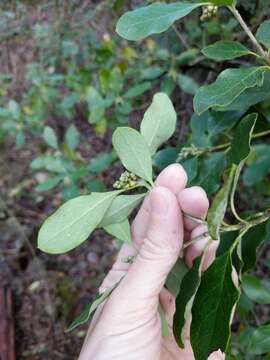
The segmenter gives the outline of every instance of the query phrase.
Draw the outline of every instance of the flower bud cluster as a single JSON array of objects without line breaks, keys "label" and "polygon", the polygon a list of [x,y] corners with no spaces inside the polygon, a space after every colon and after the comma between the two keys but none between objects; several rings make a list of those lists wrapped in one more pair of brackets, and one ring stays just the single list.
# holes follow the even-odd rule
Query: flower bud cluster
[{"label": "flower bud cluster", "polygon": [[120,177],[113,185],[114,188],[120,190],[127,190],[133,188],[137,185],[137,179],[136,175],[127,171],[125,171]]},{"label": "flower bud cluster", "polygon": [[191,147],[183,147],[178,155],[177,160],[178,161],[184,160],[190,156],[197,156],[201,155],[204,151],[203,149],[200,149],[196,147],[193,145],[189,146]]},{"label": "flower bud cluster", "polygon": [[200,18],[202,20],[200,21],[205,21],[211,19],[215,14],[216,16],[216,14],[218,10],[218,6],[214,5],[208,5],[203,8],[203,12]]}]

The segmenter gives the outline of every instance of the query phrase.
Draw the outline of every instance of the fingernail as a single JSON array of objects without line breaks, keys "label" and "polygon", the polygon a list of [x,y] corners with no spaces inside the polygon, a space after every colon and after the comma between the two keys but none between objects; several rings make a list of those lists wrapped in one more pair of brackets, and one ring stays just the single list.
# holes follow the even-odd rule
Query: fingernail
[{"label": "fingernail", "polygon": [[151,194],[150,198],[151,202],[151,208],[152,212],[158,215],[165,215],[167,214],[168,206],[168,201],[164,193],[163,195],[162,191],[158,189],[154,189]]}]

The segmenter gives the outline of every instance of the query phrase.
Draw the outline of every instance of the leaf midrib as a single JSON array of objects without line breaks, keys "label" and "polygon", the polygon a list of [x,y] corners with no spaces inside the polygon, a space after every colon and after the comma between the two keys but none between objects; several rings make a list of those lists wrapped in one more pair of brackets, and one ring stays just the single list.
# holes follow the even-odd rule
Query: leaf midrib
[{"label": "leaf midrib", "polygon": [[[230,92],[231,92],[250,77],[254,75],[256,72],[260,70],[261,71],[266,70],[265,67],[259,67],[249,74],[247,76],[234,86],[229,89],[220,95],[221,94],[219,94],[215,96],[211,96],[211,99],[215,99],[220,97],[221,96],[225,96]],[[232,100],[230,100],[224,104],[220,104],[216,103],[209,105],[207,103],[207,107],[204,111],[208,109],[209,107],[218,106],[225,107],[232,103],[237,96],[238,95],[235,95]],[[240,95],[245,89],[246,88],[251,88],[255,86],[257,85],[257,82],[254,86],[244,87],[242,91],[239,92]],[[213,102],[215,101],[217,100],[213,100]]]},{"label": "leaf midrib", "polygon": [[[132,145],[129,144],[127,139],[126,138],[125,132],[123,135],[123,139],[128,147],[129,147],[133,155],[136,159],[144,174],[145,178],[145,179],[149,181],[150,180],[147,174],[147,172],[144,167],[142,162],[141,161],[140,157],[137,157],[137,154],[133,147],[133,143]],[[145,144],[146,146],[147,148],[147,144]],[[142,139],[144,140],[143,136]]]},{"label": "leaf midrib", "polygon": [[[152,131],[152,134],[149,141],[149,146],[151,150],[155,151],[155,149],[153,147],[154,141],[153,141],[161,126],[162,122],[161,116],[158,116],[158,120],[155,125],[154,131]],[[164,118],[169,114],[169,110],[166,111],[166,112],[162,114],[163,119]]]},{"label": "leaf midrib", "polygon": [[[210,330],[211,336],[209,337],[210,339],[207,346],[207,352],[209,349],[210,345],[211,345],[215,329],[216,329],[217,320],[217,316],[216,315],[221,304],[223,299],[220,295],[218,298],[220,299],[217,304],[217,306],[212,310],[212,314],[213,312],[215,316],[214,319],[214,325]],[[222,281],[219,281],[218,285],[223,284],[224,284],[225,275],[227,271],[227,267],[230,260],[230,257],[228,256],[226,261],[226,265],[225,270],[222,275]],[[222,294],[223,292],[223,287],[225,286],[221,286],[220,289],[219,294]],[[200,327],[202,326],[199,326],[198,332],[200,332]],[[208,312],[208,316],[209,318],[209,314]],[[218,288],[217,286],[216,289]],[[211,330],[212,328],[212,332]],[[211,312],[210,313],[211,315]]]},{"label": "leaf midrib", "polygon": [[132,205],[138,201],[142,198],[143,198],[143,195],[139,196],[135,197],[137,198],[130,199],[130,202],[127,202],[123,204],[124,205],[118,207],[115,211],[108,215],[108,217],[112,217],[114,216],[126,208],[130,207]]},{"label": "leaf midrib", "polygon": [[[47,239],[44,243],[43,247],[51,241],[57,237],[62,233],[66,231],[68,228],[72,226],[86,216],[92,211],[96,208],[103,202],[109,198],[110,196],[106,197],[102,197],[101,200],[95,203],[94,203],[92,207],[89,207],[89,209],[76,219],[74,220],[70,223],[55,234],[54,235],[53,237]],[[116,195],[112,194],[111,194],[112,197]],[[91,195],[87,195],[90,197],[91,197]]]},{"label": "leaf midrib", "polygon": [[[248,79],[248,78],[253,76],[256,72],[260,70],[261,72],[262,70],[262,68],[260,67],[254,70],[254,71],[250,73],[239,82],[239,83],[232,87],[228,90],[223,93],[222,94],[222,96],[226,96],[229,92],[231,92],[236,88],[240,86],[240,83],[242,86],[242,83]],[[210,97],[214,99],[220,97],[221,95],[220,94],[213,97]],[[227,104],[223,105],[221,106],[224,106],[229,105]],[[218,105],[220,104],[216,104],[214,105]],[[255,83],[254,87],[256,85]],[[250,87],[252,87],[251,85]]]}]

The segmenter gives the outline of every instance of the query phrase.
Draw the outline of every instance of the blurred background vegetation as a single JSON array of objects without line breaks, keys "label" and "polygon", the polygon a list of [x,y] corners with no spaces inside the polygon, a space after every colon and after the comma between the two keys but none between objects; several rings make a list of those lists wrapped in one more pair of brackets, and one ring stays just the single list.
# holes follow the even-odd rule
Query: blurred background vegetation
[{"label": "blurred background vegetation", "polygon": [[[196,12],[161,36],[154,36],[140,43],[130,43],[120,38],[114,31],[116,21],[124,11],[145,3],[139,0],[110,0],[98,1],[84,0],[11,1],[0,3],[0,249],[1,263],[14,292],[15,303],[16,345],[18,359],[73,359],[77,356],[85,334],[85,326],[71,334],[64,334],[64,329],[94,294],[104,274],[112,264],[118,245],[102,232],[98,230],[90,241],[69,254],[48,257],[36,250],[36,234],[41,222],[63,201],[84,193],[109,189],[122,171],[110,142],[112,130],[120,124],[138,125],[155,92],[164,91],[171,96],[178,114],[177,132],[167,147],[158,153],[155,162],[157,172],[173,161],[181,161],[189,172],[190,184],[201,184],[210,196],[217,191],[225,164],[223,153],[215,152],[214,147],[227,142],[231,130],[244,112],[233,112],[225,127],[220,126],[214,114],[195,123],[193,112],[192,99],[199,86],[212,81],[227,65],[221,62],[215,63],[205,59],[200,50],[211,41],[221,39],[245,39],[245,35],[226,10],[220,10],[217,15],[207,21],[201,21],[200,12]],[[242,180],[245,189],[239,196],[239,208],[244,211],[269,206],[270,141],[255,146]],[[259,357],[247,357],[245,351],[252,326],[269,319],[270,285],[265,283],[262,288],[268,293],[263,307],[245,295],[241,300],[238,315],[234,322],[233,352],[237,359],[254,359]],[[239,0],[239,9],[254,30],[270,14],[269,0]],[[198,147],[213,147],[211,151],[199,161],[199,156],[191,161],[184,155],[187,144],[193,144]],[[261,248],[261,258],[256,273],[266,279],[270,265],[269,245]],[[268,100],[259,105],[262,116],[261,131],[270,127],[270,105]],[[233,60],[230,66],[239,65],[240,60]]]}]

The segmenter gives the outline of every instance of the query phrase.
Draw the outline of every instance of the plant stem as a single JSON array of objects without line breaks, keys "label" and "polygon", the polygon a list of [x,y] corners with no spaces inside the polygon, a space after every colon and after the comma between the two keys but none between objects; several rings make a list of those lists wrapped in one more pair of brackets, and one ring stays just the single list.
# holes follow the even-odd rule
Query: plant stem
[{"label": "plant stem", "polygon": [[207,239],[208,241],[212,239],[211,238],[208,232],[206,232],[194,238],[189,241],[185,242],[183,246],[183,249],[185,249],[191,245],[201,240],[203,240]]},{"label": "plant stem", "polygon": [[203,225],[207,225],[207,222],[206,221],[199,218],[198,218],[186,213],[183,213],[184,217],[189,220],[195,223],[196,224]]},{"label": "plant stem", "polygon": [[221,233],[226,232],[236,231],[245,229],[247,227],[252,227],[263,223],[269,220],[270,219],[270,215],[269,211],[266,211],[262,216],[258,217],[255,214],[255,217],[249,220],[245,223],[240,223],[233,225],[223,225],[221,229]]},{"label": "plant stem", "polygon": [[172,25],[172,27],[176,34],[178,38],[179,38],[183,45],[186,49],[189,49],[190,47],[187,42],[183,35],[181,34],[179,30],[178,30],[176,25]]},{"label": "plant stem", "polygon": [[242,27],[243,29],[250,39],[253,45],[257,50],[262,57],[269,63],[269,59],[266,52],[259,43],[244,20],[241,15],[238,11],[234,6],[229,6],[229,8]]},{"label": "plant stem", "polygon": [[270,135],[270,130],[265,130],[267,131],[260,132],[256,134],[252,135],[253,140],[254,139],[265,136]]},{"label": "plant stem", "polygon": [[[216,146],[211,147],[206,150],[211,152],[224,149],[230,146],[232,144],[228,142],[229,143],[226,143]],[[260,132],[256,134],[253,134],[251,138],[254,139],[255,139],[269,135],[270,135],[270,130],[265,130],[267,131]]]}]

